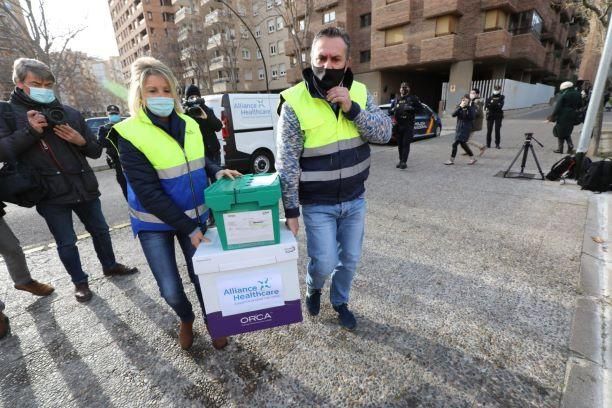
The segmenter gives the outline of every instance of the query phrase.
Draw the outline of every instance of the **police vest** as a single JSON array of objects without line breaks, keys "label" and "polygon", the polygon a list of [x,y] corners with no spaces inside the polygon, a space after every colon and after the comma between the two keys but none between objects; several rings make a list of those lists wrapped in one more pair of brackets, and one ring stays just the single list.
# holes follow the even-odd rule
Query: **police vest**
[{"label": "police vest", "polygon": [[[186,122],[184,147],[176,140],[159,127],[153,124],[142,109],[136,117],[132,117],[114,125],[114,129],[137,149],[144,154],[156,171],[162,188],[179,208],[190,218],[197,222],[197,215],[200,215],[200,223],[204,224],[208,215],[204,203],[204,190],[207,186],[207,178],[205,170],[204,146],[202,137],[197,122],[185,115],[179,114],[180,118]],[[174,229],[146,210],[142,205],[130,185],[129,179],[126,175],[128,191],[128,201],[130,217],[133,231],[136,236],[139,231],[170,231]]]},{"label": "police vest", "polygon": [[[301,175],[299,195],[301,204],[334,204],[355,199],[365,191],[364,183],[369,174],[370,160],[370,149],[368,143],[360,136],[357,126],[345,117],[341,110],[337,116],[329,103],[322,99],[311,97],[304,81],[280,93],[285,101],[293,110],[298,118],[303,135],[303,150],[300,160]],[[365,85],[354,80],[349,91],[352,102],[356,102],[363,111],[366,107],[367,93]]]}]

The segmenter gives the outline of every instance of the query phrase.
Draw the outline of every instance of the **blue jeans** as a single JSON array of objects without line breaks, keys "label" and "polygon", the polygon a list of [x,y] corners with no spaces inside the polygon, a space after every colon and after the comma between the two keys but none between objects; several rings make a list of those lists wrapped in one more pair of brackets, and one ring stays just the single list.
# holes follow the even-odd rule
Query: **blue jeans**
[{"label": "blue jeans", "polygon": [[35,209],[45,220],[57,244],[57,250],[61,261],[71,277],[73,284],[87,282],[89,276],[83,271],[79,254],[76,244],[77,240],[73,225],[72,216],[73,211],[79,218],[91,236],[97,256],[104,270],[111,268],[116,265],[116,262],[108,226],[102,212],[100,200],[97,198],[90,201],[72,204],[38,204]]},{"label": "blue jeans", "polygon": [[193,271],[192,257],[197,249],[191,243],[189,236],[172,231],[140,231],[138,236],[149,266],[156,280],[161,295],[183,322],[194,322],[195,316],[191,304],[186,296],[176,261],[174,237],[176,237],[183,253],[187,265],[188,275],[195,288],[196,294],[204,316],[205,310],[198,278]]},{"label": "blue jeans", "polygon": [[349,302],[349,294],[353,278],[360,259],[364,234],[366,206],[364,197],[360,197],[354,200],[333,205],[310,204],[301,206],[307,238],[307,248],[310,259],[307,269],[307,277],[306,281],[309,292],[323,287],[328,276],[331,276],[330,298],[332,305],[336,306]]}]

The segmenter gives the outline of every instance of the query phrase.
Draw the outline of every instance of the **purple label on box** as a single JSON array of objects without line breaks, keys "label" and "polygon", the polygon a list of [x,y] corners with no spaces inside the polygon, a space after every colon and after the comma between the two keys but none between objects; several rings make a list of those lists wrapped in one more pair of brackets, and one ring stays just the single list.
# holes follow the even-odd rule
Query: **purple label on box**
[{"label": "purple label on box", "polygon": [[224,317],[220,311],[208,314],[207,317],[209,331],[212,338],[216,338],[255,331],[300,322],[302,321],[301,303],[299,299],[291,301],[285,301],[285,305],[271,308],[258,310]]}]

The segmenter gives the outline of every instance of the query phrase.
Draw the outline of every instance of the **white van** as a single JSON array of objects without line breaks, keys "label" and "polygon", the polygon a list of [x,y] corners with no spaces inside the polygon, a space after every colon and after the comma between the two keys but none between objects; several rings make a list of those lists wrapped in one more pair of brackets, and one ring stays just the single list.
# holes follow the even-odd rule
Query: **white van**
[{"label": "white van", "polygon": [[280,98],[280,94],[261,94],[225,93],[227,94],[208,95],[204,96],[206,103],[220,119],[224,126],[220,133],[223,148],[222,163],[228,168],[235,169],[245,173],[262,173],[275,171],[274,165],[276,152],[276,130],[278,118],[277,109]]}]

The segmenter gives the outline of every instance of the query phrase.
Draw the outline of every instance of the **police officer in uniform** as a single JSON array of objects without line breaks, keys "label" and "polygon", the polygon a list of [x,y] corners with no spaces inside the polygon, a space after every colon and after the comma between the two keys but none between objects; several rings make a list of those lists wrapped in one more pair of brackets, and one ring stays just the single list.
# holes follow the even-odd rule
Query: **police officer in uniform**
[{"label": "police officer in uniform", "polygon": [[400,87],[400,95],[398,99],[392,103],[391,112],[394,116],[396,120],[397,132],[396,131],[399,156],[399,162],[395,167],[401,169],[406,169],[408,156],[410,152],[410,145],[413,139],[414,134],[415,114],[421,107],[421,103],[417,96],[410,95],[410,89],[407,83],[403,82]]},{"label": "police officer in uniform", "polygon": [[505,96],[501,92],[501,86],[496,84],[492,95],[486,99],[485,105],[487,124],[486,147],[491,148],[491,143],[493,127],[495,128],[495,147],[500,150],[500,130],[502,125],[503,115],[503,108],[505,100]]},{"label": "police officer in uniform", "polygon": [[113,125],[120,122],[122,120],[119,107],[111,104],[106,107],[108,122],[99,128],[97,137],[99,144],[106,149],[106,159],[109,167],[114,168],[116,173],[116,179],[120,186],[123,194],[127,202],[127,183],[120,164],[118,151],[117,148],[117,137],[115,132],[109,133]]}]

